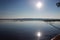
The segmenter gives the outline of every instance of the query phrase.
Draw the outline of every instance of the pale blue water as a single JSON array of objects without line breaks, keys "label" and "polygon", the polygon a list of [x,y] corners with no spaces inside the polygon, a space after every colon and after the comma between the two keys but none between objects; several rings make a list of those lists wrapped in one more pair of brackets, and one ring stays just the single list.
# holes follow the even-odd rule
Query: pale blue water
[{"label": "pale blue water", "polygon": [[[36,35],[37,32],[40,31],[42,35],[41,34],[40,40],[49,40],[56,35],[60,34],[60,30],[57,29],[48,24],[44,22],[34,21],[30,21],[26,22],[28,21],[24,22],[19,22],[21,21],[13,22],[9,22],[5,21],[7,22],[0,22],[0,34],[1,40],[38,40],[37,36]],[[55,22],[54,25],[60,28],[60,23],[59,22]]]}]

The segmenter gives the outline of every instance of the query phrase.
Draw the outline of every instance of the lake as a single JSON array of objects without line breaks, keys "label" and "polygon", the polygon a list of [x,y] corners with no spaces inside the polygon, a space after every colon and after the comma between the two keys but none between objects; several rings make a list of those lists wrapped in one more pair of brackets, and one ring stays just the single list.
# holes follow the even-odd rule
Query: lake
[{"label": "lake", "polygon": [[[56,26],[56,27],[51,26],[49,23],[46,23],[46,22],[40,22],[40,21],[23,21],[23,22],[20,22],[20,21],[0,21],[0,36],[1,37],[0,40],[50,40],[52,38],[57,35],[60,34],[60,30],[58,29],[57,28],[60,28],[60,22],[52,22],[53,25]],[[37,32],[40,32],[41,33],[41,36],[39,37],[39,39],[38,38],[36,34]],[[56,27],[58,27],[56,28]]]}]

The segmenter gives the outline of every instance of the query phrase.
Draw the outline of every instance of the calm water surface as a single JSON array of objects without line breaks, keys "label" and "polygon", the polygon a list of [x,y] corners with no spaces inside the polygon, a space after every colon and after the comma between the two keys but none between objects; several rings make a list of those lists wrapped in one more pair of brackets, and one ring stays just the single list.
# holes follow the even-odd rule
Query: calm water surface
[{"label": "calm water surface", "polygon": [[[4,21],[1,22],[0,20],[0,34],[1,40],[38,40],[37,36],[36,35],[37,32],[39,31],[41,34],[41,36],[39,40],[49,40],[53,37],[59,34],[60,34],[60,30],[55,28],[47,23],[43,22],[35,21],[30,21],[22,22],[18,21],[16,22],[10,21],[12,22],[7,21],[9,22],[6,21],[2,22]],[[53,25],[60,28],[60,23],[59,22],[55,22],[54,24],[53,22]]]}]

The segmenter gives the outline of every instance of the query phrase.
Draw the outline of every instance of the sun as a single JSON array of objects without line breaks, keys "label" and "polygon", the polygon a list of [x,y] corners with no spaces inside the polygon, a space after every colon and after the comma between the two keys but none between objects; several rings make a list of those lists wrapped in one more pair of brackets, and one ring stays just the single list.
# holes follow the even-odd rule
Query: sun
[{"label": "sun", "polygon": [[42,3],[41,2],[37,2],[36,6],[37,8],[41,8],[42,7]]}]

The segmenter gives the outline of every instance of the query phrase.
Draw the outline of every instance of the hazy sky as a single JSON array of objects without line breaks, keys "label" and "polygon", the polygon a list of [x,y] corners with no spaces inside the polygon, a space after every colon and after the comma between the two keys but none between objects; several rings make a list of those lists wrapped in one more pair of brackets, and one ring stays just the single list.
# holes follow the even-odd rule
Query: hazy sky
[{"label": "hazy sky", "polygon": [[[35,18],[60,18],[60,8],[59,8],[56,6],[57,0],[0,0],[0,18],[23,18],[21,17],[25,18],[23,17],[32,18],[32,17]],[[36,3],[39,1],[42,2],[43,6],[43,7],[40,8],[40,9],[36,7]]]}]

